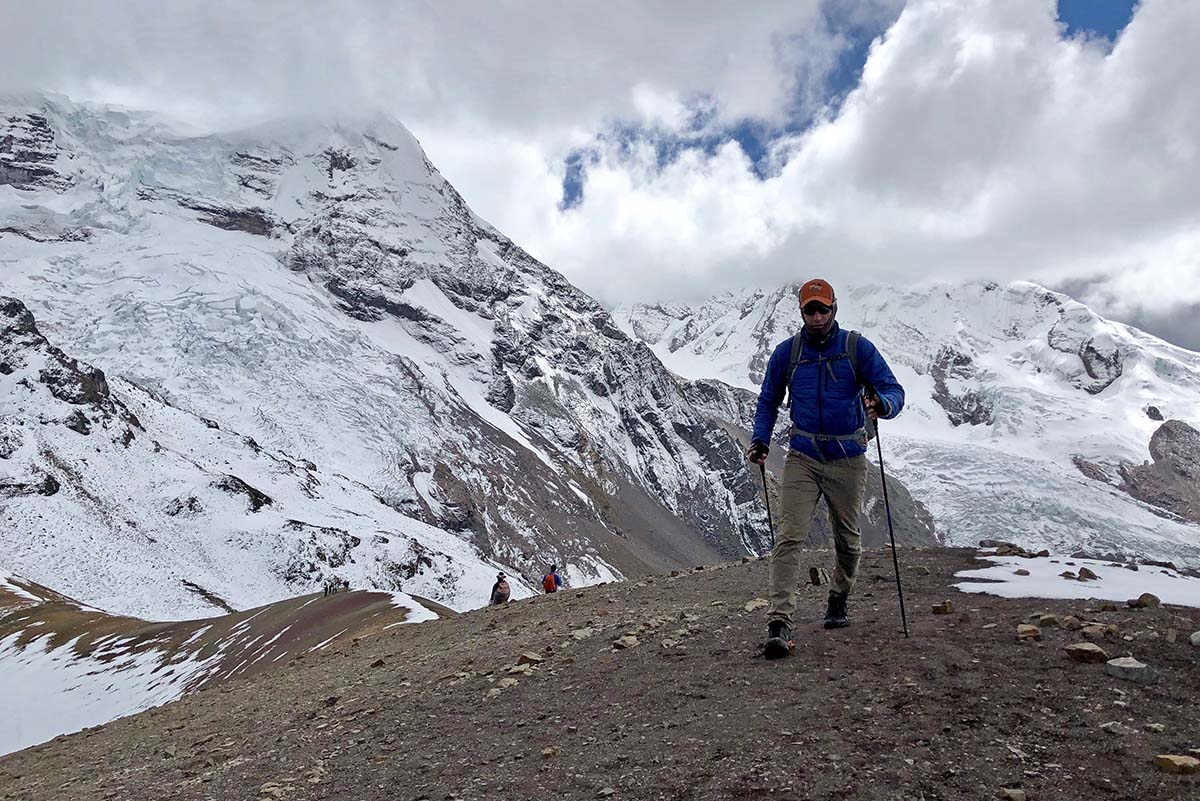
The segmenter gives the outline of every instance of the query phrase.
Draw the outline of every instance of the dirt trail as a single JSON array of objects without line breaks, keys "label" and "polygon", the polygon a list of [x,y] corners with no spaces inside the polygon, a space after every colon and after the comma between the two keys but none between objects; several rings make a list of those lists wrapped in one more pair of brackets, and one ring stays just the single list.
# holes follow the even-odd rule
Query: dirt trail
[{"label": "dirt trail", "polygon": [[[758,561],[561,593],[418,626],[405,626],[293,660],[275,671],[229,682],[161,708],[0,759],[0,799],[478,799],[542,797],[640,799],[981,799],[1019,788],[1031,799],[1191,799],[1200,795],[1200,776],[1173,776],[1152,765],[1154,755],[1200,749],[1195,703],[1200,696],[1200,651],[1187,638],[1200,627],[1200,611],[1175,607],[1100,612],[1098,602],[1000,599],[950,590],[951,576],[974,561],[966,550],[933,549],[902,552],[913,638],[901,639],[888,552],[866,553],[849,629],[828,633],[818,626],[826,588],[803,589],[795,657],[768,663],[757,656],[766,610],[745,611],[744,604],[764,594],[766,562]],[[1097,643],[1115,657],[1130,653],[1160,670],[1161,681],[1147,687],[1104,675],[1104,665],[1072,663],[1061,650],[1081,633],[1046,626],[1040,642],[1017,642],[1016,626],[1040,611],[1117,625],[1116,639]],[[519,673],[510,672],[524,651],[542,659]],[[620,650],[611,645],[625,634],[636,634],[638,645]],[[827,565],[828,551],[806,553],[806,564]],[[950,599],[955,613],[934,616],[932,605]]]}]

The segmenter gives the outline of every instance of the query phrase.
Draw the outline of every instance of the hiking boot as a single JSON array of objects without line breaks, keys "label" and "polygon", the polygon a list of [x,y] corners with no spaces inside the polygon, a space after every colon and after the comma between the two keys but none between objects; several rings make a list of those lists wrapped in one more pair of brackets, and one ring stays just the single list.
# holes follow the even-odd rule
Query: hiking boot
[{"label": "hiking boot", "polygon": [[842,628],[849,625],[847,610],[848,593],[838,593],[832,590],[829,594],[828,606],[824,622],[824,629]]},{"label": "hiking boot", "polygon": [[783,621],[769,621],[768,628],[768,636],[763,647],[764,657],[769,660],[778,659],[788,656],[794,648],[794,643],[790,626]]}]

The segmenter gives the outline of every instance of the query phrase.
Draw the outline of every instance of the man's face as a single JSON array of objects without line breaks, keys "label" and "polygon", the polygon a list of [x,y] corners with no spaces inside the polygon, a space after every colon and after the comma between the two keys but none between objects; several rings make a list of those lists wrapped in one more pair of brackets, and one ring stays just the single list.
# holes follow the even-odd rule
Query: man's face
[{"label": "man's face", "polygon": [[821,338],[827,336],[832,328],[836,316],[837,306],[828,306],[818,301],[811,301],[802,307],[802,314],[804,325],[811,335]]}]

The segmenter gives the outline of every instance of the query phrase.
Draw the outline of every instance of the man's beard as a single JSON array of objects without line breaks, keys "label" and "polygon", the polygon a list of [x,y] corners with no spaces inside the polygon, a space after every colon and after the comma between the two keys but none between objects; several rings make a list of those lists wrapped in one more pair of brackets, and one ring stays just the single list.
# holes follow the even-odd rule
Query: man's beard
[{"label": "man's beard", "polygon": [[818,329],[806,324],[809,335],[817,344],[823,344],[829,337],[832,332],[835,321],[831,319],[823,328]]}]

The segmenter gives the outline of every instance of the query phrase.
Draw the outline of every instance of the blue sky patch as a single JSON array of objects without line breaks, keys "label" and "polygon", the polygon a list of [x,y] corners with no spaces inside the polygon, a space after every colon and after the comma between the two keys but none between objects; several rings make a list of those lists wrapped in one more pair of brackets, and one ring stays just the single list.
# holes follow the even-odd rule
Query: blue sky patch
[{"label": "blue sky patch", "polygon": [[1101,37],[1113,42],[1131,19],[1139,0],[1058,0],[1058,19],[1066,25],[1066,33],[1068,37],[1081,34]]},{"label": "blue sky patch", "polygon": [[[712,124],[716,115],[713,98],[704,96],[693,98],[689,105],[694,110],[688,128],[682,132],[671,133],[618,121],[597,136],[597,147],[574,150],[564,160],[563,194],[558,208],[565,210],[578,206],[584,198],[588,166],[597,162],[601,145],[617,144],[619,153],[626,154],[636,146],[653,146],[659,170],[666,167],[686,150],[697,149],[711,156],[730,141],[736,142],[748,158],[757,177],[764,181],[781,167],[771,159],[771,145],[777,138],[800,134],[820,118],[836,114],[847,96],[859,83],[872,41],[890,27],[901,11],[898,3],[892,13],[862,14],[861,8],[844,0],[824,0],[821,4],[822,35],[837,39],[840,44],[834,64],[826,75],[816,76],[822,85],[821,96],[814,100],[799,89],[789,105],[787,116],[782,124],[769,125],[761,120],[745,118],[715,129]],[[812,76],[800,75],[797,82],[798,87],[812,86]]]}]

